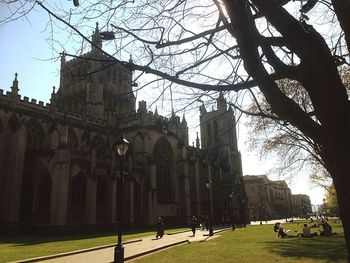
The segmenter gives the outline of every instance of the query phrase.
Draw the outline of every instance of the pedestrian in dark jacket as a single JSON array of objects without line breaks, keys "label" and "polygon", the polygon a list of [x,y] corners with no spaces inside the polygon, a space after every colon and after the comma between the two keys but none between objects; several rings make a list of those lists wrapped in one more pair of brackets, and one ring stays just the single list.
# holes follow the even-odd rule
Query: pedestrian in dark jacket
[{"label": "pedestrian in dark jacket", "polygon": [[157,224],[157,230],[156,239],[157,239],[159,238],[157,237],[162,238],[164,234],[164,226],[163,219],[160,217],[158,217]]},{"label": "pedestrian in dark jacket", "polygon": [[191,223],[191,227],[193,234],[193,238],[195,235],[195,233],[198,222],[196,217],[194,216],[192,216]]}]

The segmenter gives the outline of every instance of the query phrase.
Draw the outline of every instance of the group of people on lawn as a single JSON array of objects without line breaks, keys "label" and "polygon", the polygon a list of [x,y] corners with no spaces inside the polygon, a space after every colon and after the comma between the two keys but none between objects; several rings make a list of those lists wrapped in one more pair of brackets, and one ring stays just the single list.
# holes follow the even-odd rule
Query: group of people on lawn
[{"label": "group of people on lawn", "polygon": [[[305,223],[303,224],[302,233],[301,233],[297,235],[291,235],[287,233],[291,231],[289,230],[284,230],[281,223],[277,222],[274,226],[274,232],[277,232],[278,236],[279,237],[283,238],[298,237],[303,237],[308,238],[318,236],[318,232],[311,233],[311,230],[309,225]],[[316,225],[315,224],[310,227],[317,227],[322,226],[323,230],[320,231],[320,236],[332,236],[333,234],[331,225],[325,220]],[[158,216],[157,225],[157,230],[156,239],[161,238],[163,237],[164,233],[164,223],[162,218]],[[192,215],[191,222],[191,229],[193,233],[193,236],[195,236],[195,233],[198,222],[196,217]],[[208,227],[208,223],[205,223],[205,226]],[[208,220],[203,220],[206,221]]]},{"label": "group of people on lawn", "polygon": [[[294,235],[290,235],[287,233],[291,230],[284,230],[280,222],[277,222],[274,226],[274,232],[276,232],[278,233],[278,237],[284,238],[297,237],[304,237],[308,238],[318,236],[318,234],[317,232],[311,233],[311,229],[310,228],[306,223],[304,225],[303,223],[302,233],[299,234],[295,236]],[[330,224],[326,221],[322,221],[320,225],[317,227],[322,226],[323,229],[320,232],[320,236],[332,236],[332,228]]]}]

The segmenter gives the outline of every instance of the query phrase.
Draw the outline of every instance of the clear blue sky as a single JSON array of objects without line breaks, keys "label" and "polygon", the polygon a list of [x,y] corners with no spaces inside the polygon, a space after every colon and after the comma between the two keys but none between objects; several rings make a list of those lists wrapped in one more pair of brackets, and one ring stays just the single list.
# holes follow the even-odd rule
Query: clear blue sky
[{"label": "clear blue sky", "polygon": [[[48,102],[52,89],[53,85],[59,86],[59,61],[47,61],[53,57],[48,44],[45,40],[47,33],[43,32],[47,16],[36,12],[36,13],[30,16],[30,23],[21,19],[15,22],[4,25],[0,27],[0,50],[1,54],[0,67],[0,89],[7,90],[11,87],[16,71],[18,74],[19,86],[21,95]],[[0,17],[4,17],[4,7],[0,5]]]},{"label": "clear blue sky", "polygon": [[[60,64],[59,60],[54,61],[58,54],[53,52],[47,40],[48,33],[44,31],[47,20],[47,15],[41,10],[35,12],[29,16],[30,22],[22,19],[2,26],[0,26],[0,90],[9,91],[16,72],[18,73],[19,88],[21,95],[36,99],[37,101],[41,100],[48,103],[53,86],[59,87],[59,72]],[[273,168],[275,160],[265,161],[261,161],[256,153],[252,152],[248,152],[245,142],[247,139],[246,135],[247,131],[242,122],[239,127],[239,147],[242,154],[244,174],[267,174],[269,178],[277,180],[282,178],[270,177],[269,170]],[[292,190],[293,195],[301,193],[310,195],[313,204],[321,204],[324,197],[324,190],[311,184],[306,175],[302,176],[296,177],[291,181],[286,181]],[[0,18],[5,15],[5,7],[0,5]],[[190,136],[190,141],[196,140],[194,130]]]}]

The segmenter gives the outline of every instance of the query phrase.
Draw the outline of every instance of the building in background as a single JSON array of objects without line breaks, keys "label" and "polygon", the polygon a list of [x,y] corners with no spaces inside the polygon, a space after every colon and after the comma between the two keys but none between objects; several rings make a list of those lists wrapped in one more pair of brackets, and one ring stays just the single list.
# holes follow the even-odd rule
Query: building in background
[{"label": "building in background", "polygon": [[[167,225],[187,223],[191,215],[212,214],[216,223],[233,215],[236,222],[244,220],[246,202],[241,165],[241,158],[237,146],[235,115],[231,108],[227,108],[223,94],[218,97],[216,110],[207,111],[203,104],[200,109],[200,140],[197,135],[196,145],[190,146],[188,140],[188,129],[185,115],[181,119],[173,113],[169,119],[149,111],[145,101],[140,101],[137,111],[133,87],[131,62],[122,64],[101,52],[102,43],[98,27],[96,27],[91,51],[68,62],[64,53],[61,58],[60,87],[52,92],[50,105],[26,97],[20,98],[17,73],[10,91],[5,94],[0,90],[0,228],[7,230],[14,228],[81,229],[116,227],[117,213],[122,210],[123,224],[130,226],[155,225],[156,216],[162,216]],[[124,204],[118,208],[117,185],[121,167],[115,152],[115,143],[123,132],[131,144],[124,166]],[[213,184],[209,196],[205,184],[209,178]]]},{"label": "building in background", "polygon": [[309,213],[312,213],[311,206],[311,202],[309,196],[305,195],[293,195],[290,189],[284,180],[272,181],[265,175],[247,175],[243,177],[248,201],[248,211],[250,220],[256,221],[257,220],[265,220],[287,218],[304,216]]},{"label": "building in background", "polygon": [[293,213],[298,216],[305,217],[309,214],[311,214],[313,213],[312,208],[311,201],[309,196],[304,194],[295,194],[293,195],[292,196],[292,205]]}]

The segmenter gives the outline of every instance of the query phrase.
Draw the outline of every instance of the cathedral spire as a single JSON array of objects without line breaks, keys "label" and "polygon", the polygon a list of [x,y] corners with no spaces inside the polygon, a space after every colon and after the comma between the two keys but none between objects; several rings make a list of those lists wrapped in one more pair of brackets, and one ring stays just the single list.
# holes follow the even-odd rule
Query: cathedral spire
[{"label": "cathedral spire", "polygon": [[11,103],[12,107],[16,108],[17,101],[19,101],[19,97],[18,93],[19,89],[18,86],[18,82],[17,78],[18,74],[16,72],[15,75],[15,79],[13,80],[13,84],[11,88],[11,93],[10,97],[11,99]]},{"label": "cathedral spire", "polygon": [[53,86],[51,95],[50,104],[50,108],[51,112],[55,112],[56,110],[56,90],[55,86]]},{"label": "cathedral spire", "polygon": [[217,107],[219,111],[226,111],[227,109],[226,101],[223,95],[222,91],[220,91],[219,94],[219,96],[217,100]]},{"label": "cathedral spire", "polygon": [[51,104],[55,102],[56,88],[57,87],[53,86],[51,96]]},{"label": "cathedral spire", "polygon": [[65,63],[66,61],[66,55],[64,50],[61,54],[61,65]]},{"label": "cathedral spire", "polygon": [[187,125],[187,122],[185,118],[185,112],[183,115],[182,122],[181,123],[185,125]]},{"label": "cathedral spire", "polygon": [[[130,65],[133,65],[134,64],[131,53],[130,55],[129,62]],[[135,69],[133,68],[130,69],[133,71],[135,71]]]},{"label": "cathedral spire", "polygon": [[92,51],[96,50],[100,50],[98,48],[102,49],[102,42],[100,33],[98,25],[100,24],[97,21],[96,23],[96,27],[92,37]]},{"label": "cathedral spire", "polygon": [[18,82],[17,78],[18,74],[16,72],[15,74],[15,79],[13,80],[13,84],[11,88],[11,93],[14,95],[18,95],[19,88],[18,87]]},{"label": "cathedral spire", "polygon": [[197,137],[196,138],[196,148],[200,148],[200,141],[198,136],[198,132],[196,132]]},{"label": "cathedral spire", "polygon": [[60,59],[61,65],[60,64],[61,69],[60,67],[61,72],[60,73],[62,79],[63,72],[66,62],[66,55],[64,50],[60,55],[61,55]]},{"label": "cathedral spire", "polygon": [[62,93],[61,87],[64,87],[65,85],[65,76],[64,78],[65,74],[64,74],[66,63],[66,55],[64,50],[61,54],[60,63],[61,61],[60,70],[60,83],[59,87]]},{"label": "cathedral spire", "polygon": [[206,113],[206,109],[203,101],[202,104],[199,108],[201,114],[202,114]]}]

